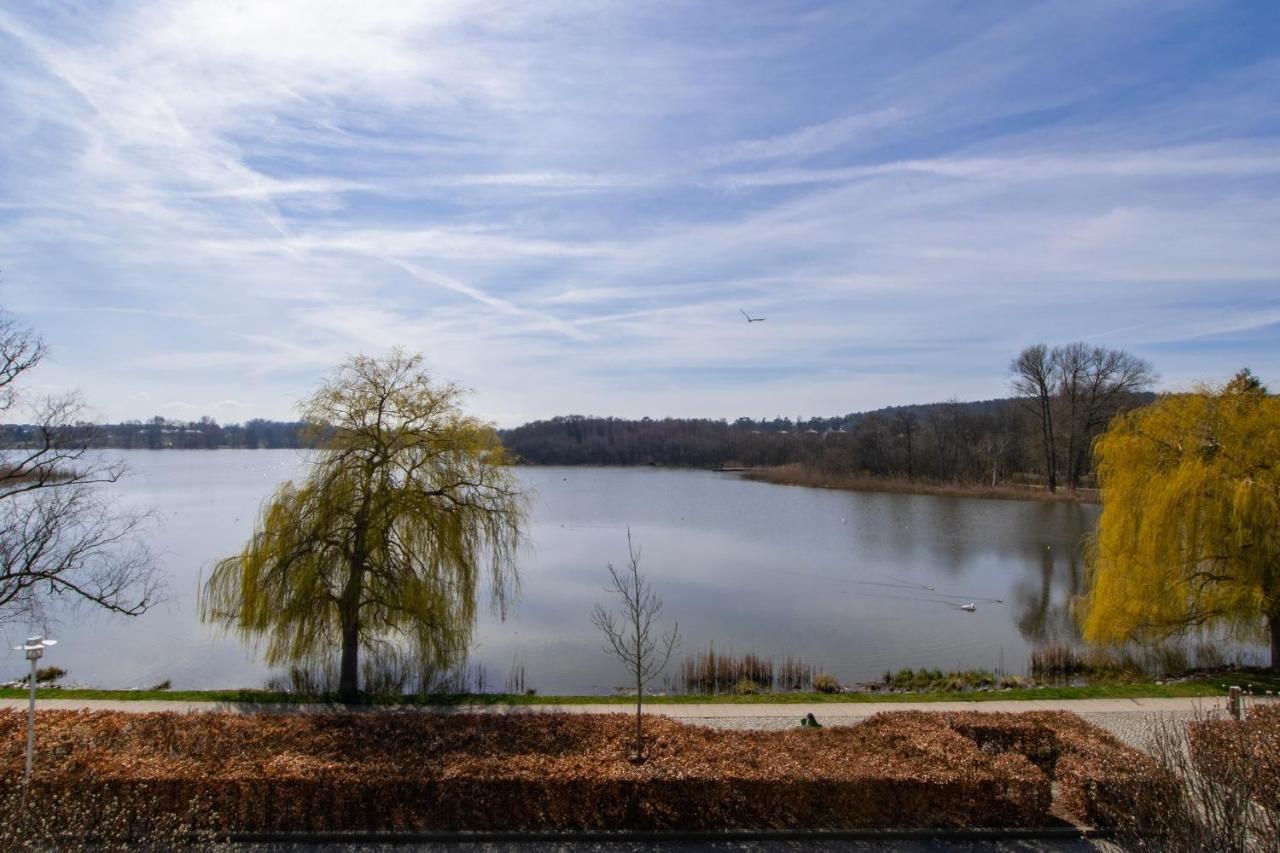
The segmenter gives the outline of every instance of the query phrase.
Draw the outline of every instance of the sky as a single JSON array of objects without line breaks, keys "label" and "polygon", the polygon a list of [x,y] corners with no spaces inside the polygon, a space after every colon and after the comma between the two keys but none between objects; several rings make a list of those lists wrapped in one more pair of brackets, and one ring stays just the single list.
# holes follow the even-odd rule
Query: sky
[{"label": "sky", "polygon": [[43,333],[52,353],[27,385],[32,394],[78,388],[97,418],[283,418],[347,354],[421,351],[437,377],[472,388],[467,408],[504,427],[559,414],[749,417],[832,415],[896,404],[1007,396],[1009,360],[1026,344],[1082,341],[1126,349],[1153,362],[1164,389],[1224,378],[1245,366],[1280,388],[1280,4],[1261,2],[744,2],[267,2],[0,2],[0,305]]}]

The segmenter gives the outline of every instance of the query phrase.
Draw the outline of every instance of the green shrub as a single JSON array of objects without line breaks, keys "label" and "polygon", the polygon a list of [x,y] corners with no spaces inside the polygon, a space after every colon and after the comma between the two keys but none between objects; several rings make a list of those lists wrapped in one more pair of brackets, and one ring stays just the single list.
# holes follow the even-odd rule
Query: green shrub
[{"label": "green shrub", "polygon": [[816,692],[833,694],[842,692],[843,688],[838,679],[831,675],[826,673],[820,673],[814,677],[812,683],[813,688]]},{"label": "green shrub", "polygon": [[[36,681],[37,685],[50,685],[67,675],[66,671],[59,667],[53,666],[38,669],[36,673]],[[15,681],[22,685],[28,685],[30,680],[30,673],[21,676]]]},{"label": "green shrub", "polygon": [[993,673],[983,670],[969,670],[963,673],[963,678],[970,687],[981,688],[993,686],[995,682],[995,677]]},{"label": "green shrub", "polygon": [[57,681],[66,676],[66,671],[59,667],[53,666],[38,669],[36,675],[36,680],[37,684],[49,684]]},{"label": "green shrub", "polygon": [[761,691],[760,685],[750,679],[743,678],[736,683],[734,691],[737,695],[750,695],[759,694]]}]

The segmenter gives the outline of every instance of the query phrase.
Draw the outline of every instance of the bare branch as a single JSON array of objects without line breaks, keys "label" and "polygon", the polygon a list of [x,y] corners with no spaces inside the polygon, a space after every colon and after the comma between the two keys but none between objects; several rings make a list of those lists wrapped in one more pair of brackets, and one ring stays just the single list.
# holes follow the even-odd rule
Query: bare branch
[{"label": "bare branch", "polygon": [[124,465],[91,451],[93,429],[86,421],[80,396],[71,394],[25,403],[15,383],[47,355],[45,345],[34,333],[0,310],[0,411],[9,411],[20,404],[35,419],[18,440],[0,444],[0,620],[37,616],[52,602],[64,600],[72,604],[89,604],[125,615],[139,615],[157,602],[162,586],[155,563],[141,538],[149,516],[115,509],[101,489],[124,476]]}]

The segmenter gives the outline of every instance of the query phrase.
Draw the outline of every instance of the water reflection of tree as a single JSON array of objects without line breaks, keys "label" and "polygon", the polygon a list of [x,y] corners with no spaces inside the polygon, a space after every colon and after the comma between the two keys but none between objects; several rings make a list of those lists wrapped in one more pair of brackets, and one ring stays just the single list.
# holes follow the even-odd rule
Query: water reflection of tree
[{"label": "water reflection of tree", "polygon": [[1038,578],[1021,582],[1015,587],[1014,598],[1019,617],[1017,624],[1022,637],[1031,644],[1050,642],[1077,642],[1080,638],[1079,629],[1071,612],[1072,599],[1081,593],[1083,584],[1082,546],[1055,551],[1043,544],[1040,548]]}]

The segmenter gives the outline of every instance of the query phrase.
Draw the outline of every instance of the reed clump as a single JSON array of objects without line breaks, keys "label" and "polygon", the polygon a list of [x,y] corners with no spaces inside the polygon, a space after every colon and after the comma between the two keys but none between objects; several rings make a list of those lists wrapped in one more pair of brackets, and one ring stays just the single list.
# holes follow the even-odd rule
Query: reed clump
[{"label": "reed clump", "polygon": [[707,651],[685,658],[680,667],[679,686],[682,692],[700,694],[743,693],[742,685],[749,682],[755,686],[757,692],[811,691],[815,689],[816,668],[798,658],[788,657],[779,662],[753,653],[738,655],[731,653],[717,653],[712,645]]},{"label": "reed clump", "polygon": [[1004,500],[1030,500],[1059,502],[1100,503],[1099,491],[1093,488],[1065,489],[1051,492],[1044,486],[1029,482],[1004,482],[994,485],[984,482],[962,482],[883,476],[862,472],[843,473],[827,471],[795,463],[786,465],[748,470],[741,475],[746,479],[775,484],[854,491],[920,494]]},{"label": "reed clump", "polygon": [[903,668],[896,672],[886,671],[881,679],[889,690],[906,691],[942,691],[959,692],[969,690],[994,688],[997,683],[996,674],[987,670],[974,669],[954,672],[944,672],[939,669],[919,668],[921,669]]},{"label": "reed clump", "polygon": [[1200,642],[1191,652],[1181,643],[1166,643],[1150,646],[1082,646],[1063,643],[1042,644],[1032,650],[1027,668],[1032,678],[1053,683],[1079,678],[1095,680],[1121,680],[1151,677],[1179,677],[1196,670],[1219,670],[1229,665],[1228,656],[1218,645],[1211,642]]}]

